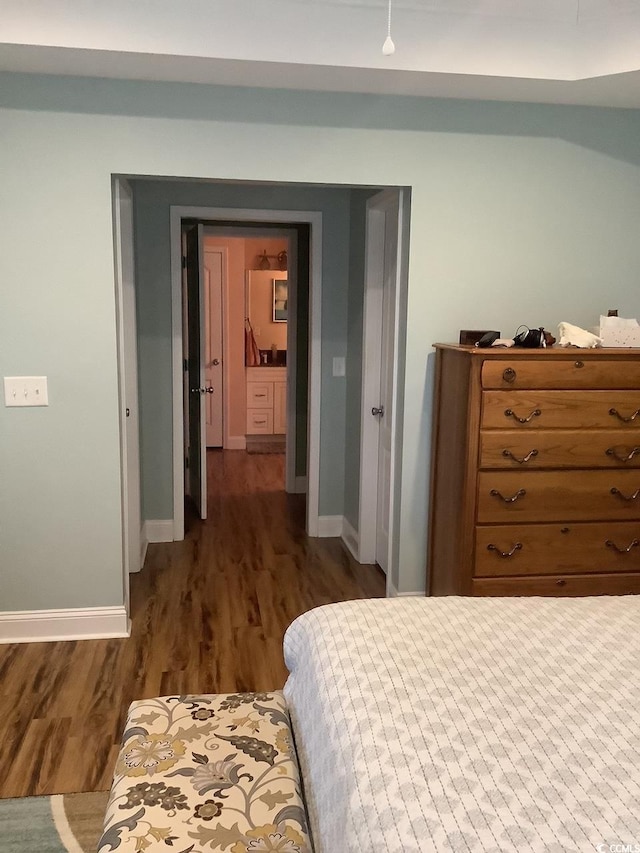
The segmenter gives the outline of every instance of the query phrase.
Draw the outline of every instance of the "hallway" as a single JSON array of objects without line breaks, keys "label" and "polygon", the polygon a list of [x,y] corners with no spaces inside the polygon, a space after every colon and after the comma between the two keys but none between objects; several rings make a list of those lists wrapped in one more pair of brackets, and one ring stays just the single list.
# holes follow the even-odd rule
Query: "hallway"
[{"label": "hallway", "polygon": [[277,689],[287,677],[281,652],[283,632],[297,615],[315,606],[341,600],[384,596],[385,578],[377,567],[357,565],[337,539],[309,539],[304,532],[304,496],[284,494],[284,455],[210,450],[208,454],[209,521],[189,518],[184,542],[150,545],[142,573],[131,576],[132,635],[129,639],[0,646],[0,797],[108,789],[127,707],[133,699],[175,693],[205,693]]}]

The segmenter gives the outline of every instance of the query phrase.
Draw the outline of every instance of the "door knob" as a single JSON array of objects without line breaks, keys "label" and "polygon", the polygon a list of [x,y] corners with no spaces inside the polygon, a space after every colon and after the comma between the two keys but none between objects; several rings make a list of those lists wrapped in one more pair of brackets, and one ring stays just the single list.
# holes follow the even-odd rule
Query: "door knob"
[{"label": "door knob", "polygon": [[215,358],[212,361],[212,365],[214,366],[218,366],[220,363],[219,359]]},{"label": "door knob", "polygon": [[214,393],[214,391],[213,387],[206,387],[204,388],[193,388],[191,389],[191,393],[200,394],[210,393]]},{"label": "door knob", "polygon": [[371,410],[372,415],[382,417],[384,414],[384,408],[385,407],[382,406],[378,407],[373,407]]},{"label": "door knob", "polygon": [[212,394],[214,393],[214,389],[212,386],[208,386],[203,390],[207,393]]}]

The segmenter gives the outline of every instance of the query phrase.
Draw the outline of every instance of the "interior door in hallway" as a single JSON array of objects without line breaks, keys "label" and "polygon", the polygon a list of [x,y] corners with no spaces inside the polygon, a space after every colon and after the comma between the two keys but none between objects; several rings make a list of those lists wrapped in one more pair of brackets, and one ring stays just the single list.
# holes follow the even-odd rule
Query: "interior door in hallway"
[{"label": "interior door in hallway", "polygon": [[121,322],[120,344],[121,400],[123,471],[123,482],[125,558],[125,583],[128,589],[128,573],[140,571],[141,567],[141,535],[140,473],[137,335],[134,248],[133,211],[133,196],[129,183],[117,178],[114,184],[115,243],[118,303]]},{"label": "interior door in hallway", "polygon": [[388,189],[370,197],[366,203],[366,253],[364,309],[362,411],[359,527],[359,558],[361,562],[376,562],[390,578],[392,567],[391,543],[393,536],[394,460],[396,442],[394,404],[398,365],[398,301],[404,279],[403,253],[407,238],[406,198],[402,189]]},{"label": "interior door in hallway", "polygon": [[205,385],[207,392],[205,399],[206,447],[223,447],[223,418],[224,414],[223,395],[223,320],[222,316],[223,254],[218,250],[207,249],[204,254],[204,291],[205,313]]},{"label": "interior door in hallway", "polygon": [[379,418],[378,475],[376,557],[376,561],[387,574],[388,569],[391,462],[392,449],[392,424],[394,351],[393,340],[396,281],[398,266],[398,198],[395,194],[381,207],[384,211],[384,236],[382,329],[380,379],[380,406],[383,410]]},{"label": "interior door in hallway", "polygon": [[205,366],[204,289],[201,285],[204,279],[202,242],[203,234],[203,226],[199,224],[190,227],[186,233],[186,250],[185,277],[187,317],[186,324],[188,343],[185,379],[185,391],[188,401],[188,448],[187,452],[188,468],[186,472],[189,485],[189,494],[201,518],[206,519],[207,510],[206,446],[204,442],[206,431],[204,396],[213,396],[207,392],[205,380]]}]

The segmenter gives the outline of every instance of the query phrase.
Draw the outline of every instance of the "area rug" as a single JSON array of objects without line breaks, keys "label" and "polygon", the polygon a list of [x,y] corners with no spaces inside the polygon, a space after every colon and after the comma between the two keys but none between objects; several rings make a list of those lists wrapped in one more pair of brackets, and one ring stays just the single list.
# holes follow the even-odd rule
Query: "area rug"
[{"label": "area rug", "polygon": [[98,792],[0,800],[0,850],[4,853],[96,853],[98,841],[102,833],[103,821],[109,792]]}]

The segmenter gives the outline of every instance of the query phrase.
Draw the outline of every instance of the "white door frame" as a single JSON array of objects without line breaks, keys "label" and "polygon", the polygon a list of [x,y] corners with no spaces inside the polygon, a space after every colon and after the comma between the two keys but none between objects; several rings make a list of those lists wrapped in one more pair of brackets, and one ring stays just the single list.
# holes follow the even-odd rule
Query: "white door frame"
[{"label": "white door frame", "polygon": [[399,408],[398,404],[399,348],[402,294],[406,287],[405,242],[408,237],[408,220],[406,216],[405,201],[406,189],[389,189],[372,196],[366,203],[365,286],[363,313],[362,383],[360,462],[359,504],[359,537],[358,558],[360,563],[374,563],[376,558],[376,537],[378,490],[378,423],[371,413],[372,407],[379,405],[381,370],[380,338],[383,319],[384,229],[386,210],[391,204],[398,206],[398,261],[392,297],[394,306],[394,325],[390,335],[393,345],[393,363],[391,429],[391,447],[389,513],[389,545],[387,559],[387,596],[393,593],[393,561],[395,533],[396,456],[398,439]]},{"label": "white door frame", "polygon": [[[307,508],[306,531],[309,536],[318,536],[320,460],[321,346],[322,244],[322,213],[314,211],[299,211],[181,206],[170,206],[170,235],[172,298],[173,475],[173,539],[181,541],[184,537],[184,490],[182,380],[183,368],[182,339],[182,310],[181,277],[182,257],[180,237],[181,221],[185,218],[207,221],[280,223],[284,225],[308,224],[310,228],[309,363],[307,480]],[[288,394],[296,391],[292,381]]]}]

